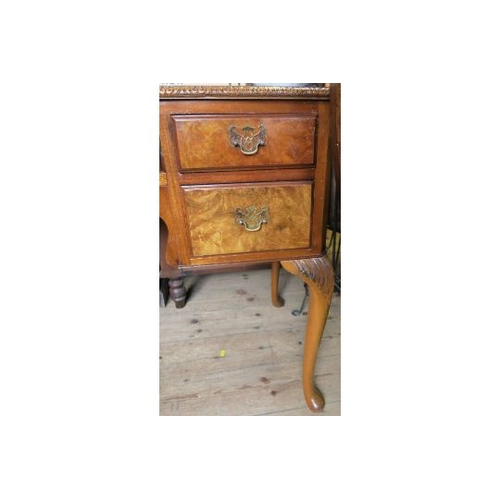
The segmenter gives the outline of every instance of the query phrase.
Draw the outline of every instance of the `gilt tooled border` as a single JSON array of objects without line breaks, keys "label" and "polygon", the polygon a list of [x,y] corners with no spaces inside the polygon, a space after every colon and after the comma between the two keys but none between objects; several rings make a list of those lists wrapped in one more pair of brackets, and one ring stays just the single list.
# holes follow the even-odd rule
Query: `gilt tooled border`
[{"label": "gilt tooled border", "polygon": [[237,98],[305,98],[328,99],[330,94],[330,89],[327,87],[291,87],[225,86],[180,86],[160,85],[159,94],[159,99],[193,98],[214,97]]}]

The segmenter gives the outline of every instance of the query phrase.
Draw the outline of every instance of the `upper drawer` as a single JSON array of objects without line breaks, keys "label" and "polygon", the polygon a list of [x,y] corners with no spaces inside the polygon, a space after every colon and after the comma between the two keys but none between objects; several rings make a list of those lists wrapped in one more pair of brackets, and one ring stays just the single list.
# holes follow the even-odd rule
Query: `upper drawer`
[{"label": "upper drawer", "polygon": [[176,135],[180,167],[181,171],[282,166],[313,166],[315,158],[316,114],[225,114],[223,115],[172,115]]}]

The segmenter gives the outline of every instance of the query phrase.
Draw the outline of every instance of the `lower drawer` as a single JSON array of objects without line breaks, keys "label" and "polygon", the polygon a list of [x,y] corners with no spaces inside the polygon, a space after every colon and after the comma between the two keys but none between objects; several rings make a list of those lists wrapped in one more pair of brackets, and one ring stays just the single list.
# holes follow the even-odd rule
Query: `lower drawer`
[{"label": "lower drawer", "polygon": [[185,201],[192,252],[192,256],[204,256],[305,248],[310,247],[311,229],[312,183],[308,182],[295,183],[215,186],[206,187],[196,186],[184,187]]}]

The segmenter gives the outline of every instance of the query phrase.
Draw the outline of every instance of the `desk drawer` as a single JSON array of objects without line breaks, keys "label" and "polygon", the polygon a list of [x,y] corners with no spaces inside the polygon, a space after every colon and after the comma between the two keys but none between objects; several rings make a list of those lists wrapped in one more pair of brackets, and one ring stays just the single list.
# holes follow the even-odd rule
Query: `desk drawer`
[{"label": "desk drawer", "polygon": [[204,187],[196,186],[183,188],[192,250],[193,256],[204,256],[305,248],[310,247],[312,191],[312,183],[306,182],[258,185],[237,185]]},{"label": "desk drawer", "polygon": [[172,115],[177,142],[180,170],[185,171],[265,167],[282,166],[310,166],[315,162],[316,115],[312,114],[225,114],[223,115]]}]

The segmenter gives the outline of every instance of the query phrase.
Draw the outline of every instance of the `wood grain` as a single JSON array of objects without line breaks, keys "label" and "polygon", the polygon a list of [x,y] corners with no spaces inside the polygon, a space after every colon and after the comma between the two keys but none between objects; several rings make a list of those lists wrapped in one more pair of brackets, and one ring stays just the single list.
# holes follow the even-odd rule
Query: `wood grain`
[{"label": "wood grain", "polygon": [[[329,91],[321,98],[313,92],[310,99],[302,92],[289,100],[279,92],[260,93],[258,100],[222,87],[219,94],[206,94],[202,88],[188,88],[181,96],[176,91],[160,102],[160,139],[162,159],[160,182],[160,217],[165,224],[161,250],[162,273],[170,274],[172,268],[181,273],[204,271],[216,264],[233,266],[259,262],[281,262],[313,288],[302,379],[305,397],[310,409],[317,411],[325,404],[314,384],[314,374],[324,396],[323,377],[328,377],[332,372],[320,373],[321,357],[318,347],[329,304],[329,291],[324,280],[324,269],[296,266],[291,262],[320,257],[324,252],[330,164],[328,153],[330,126]],[[259,414],[271,414],[268,403],[277,400],[280,395],[295,399],[300,378],[285,370],[275,377],[277,385],[269,391],[266,387],[270,379],[265,375],[259,376],[260,385],[247,380],[235,389],[241,395],[239,412],[252,407]],[[259,211],[266,205],[270,215],[258,230],[249,233],[235,218],[237,207],[244,211],[254,205]],[[162,394],[162,408],[189,414],[189,410],[178,408],[186,402],[200,402],[198,389],[191,392]],[[240,376],[238,372],[245,363],[247,352],[230,369],[227,357],[222,360],[227,369],[219,378],[232,382]],[[220,307],[212,304],[227,329],[234,329],[238,324],[221,303]],[[208,392],[215,405],[223,405],[233,392],[218,389]],[[256,127],[261,132],[253,138],[253,131],[245,130],[242,137],[229,128]],[[246,307],[258,303],[259,296],[245,297],[246,291],[241,288]],[[275,313],[285,312],[286,307],[273,308],[267,291],[262,295]],[[271,347],[270,352],[277,365],[287,361]],[[245,330],[246,336],[256,342],[261,338],[256,331]],[[286,404],[289,413],[302,412],[301,405]],[[291,317],[282,317],[280,325],[290,330]],[[190,370],[189,366],[182,364],[176,367],[180,375]],[[228,343],[232,351],[244,340],[238,337],[235,344]],[[277,280],[275,264],[273,281],[278,289],[281,283]],[[278,305],[279,290],[274,289],[272,295]],[[339,398],[334,395],[327,403],[337,403]],[[173,380],[173,376],[161,379],[168,384]],[[216,414],[222,414],[220,406],[216,406]],[[266,286],[268,290],[270,277],[268,272]],[[194,415],[202,409],[193,407]],[[267,129],[265,139],[261,126]],[[191,289],[188,300],[194,300]],[[255,396],[257,401],[248,401]],[[186,383],[189,377],[181,379]]]},{"label": "wood grain", "polygon": [[[186,278],[189,299],[184,309],[176,309],[174,303],[169,301],[166,307],[160,308],[160,415],[284,415],[325,416],[340,415],[340,297],[333,299],[319,351],[316,366],[316,381],[327,401],[323,410],[320,414],[312,413],[306,405],[302,391],[302,368],[304,333],[308,318],[306,305],[306,314],[296,317],[291,314],[292,310],[299,307],[304,296],[304,289],[301,280],[282,269],[280,273],[280,294],[285,300],[285,305],[277,310],[271,303],[269,291],[270,270],[216,274]],[[218,357],[221,349],[226,351],[225,357]]]},{"label": "wood grain", "polygon": [[333,291],[334,276],[332,265],[327,256],[322,257],[290,261],[281,261],[281,265],[289,272],[299,277],[310,287],[310,308],[308,318],[304,349],[303,380],[303,387],[305,400],[311,411],[318,412],[322,410],[325,404],[324,397],[315,385],[315,368],[318,350],[326,323]]},{"label": "wood grain", "polygon": [[[176,133],[181,171],[197,169],[204,170],[226,168],[230,169],[272,166],[312,165],[314,161],[316,116],[312,115],[288,115],[250,114],[242,115],[235,114],[219,116],[201,115],[176,116],[172,117]],[[267,144],[259,148],[257,154],[247,156],[229,142],[229,128],[235,126],[240,132],[246,125],[257,129],[261,124],[266,128]]]},{"label": "wood grain", "polygon": [[[290,183],[286,185],[277,184],[262,186],[254,185],[250,187],[234,186],[222,186],[207,188],[184,188],[190,236],[193,255],[197,256],[305,248],[310,245],[310,231],[312,183]],[[250,206],[259,208],[268,207],[269,221],[261,226],[260,230],[253,232],[247,230],[235,220],[236,209]]]}]

